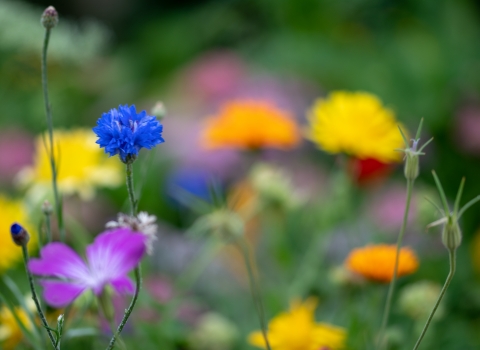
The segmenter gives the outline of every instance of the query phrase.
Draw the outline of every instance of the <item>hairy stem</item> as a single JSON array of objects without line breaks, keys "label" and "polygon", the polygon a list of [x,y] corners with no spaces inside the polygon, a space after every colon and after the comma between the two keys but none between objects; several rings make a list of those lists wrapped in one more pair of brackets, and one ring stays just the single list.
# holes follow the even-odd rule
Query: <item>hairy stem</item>
[{"label": "hairy stem", "polygon": [[250,288],[254,303],[259,319],[262,332],[265,342],[267,350],[272,350],[268,339],[268,331],[265,314],[263,303],[258,282],[255,274],[255,270],[254,261],[250,254],[249,249],[246,243],[243,239],[240,239],[239,244],[240,249],[244,259],[248,274]]},{"label": "hairy stem", "polygon": [[57,344],[56,340],[54,336],[51,331],[45,316],[41,308],[41,306],[37,296],[36,288],[35,287],[33,277],[28,269],[29,256],[26,244],[22,245],[22,249],[25,267],[29,282],[31,293],[32,291],[32,297],[36,306],[37,311],[41,319],[42,323],[44,327],[47,331],[49,337],[55,350],[59,350],[61,348]]},{"label": "hairy stem", "polygon": [[61,241],[65,241],[66,232],[65,231],[63,217],[63,211],[57,184],[57,169],[55,160],[54,149],[53,124],[53,119],[51,111],[51,106],[49,100],[48,89],[47,66],[47,53],[51,29],[47,28],[45,32],[42,54],[41,64],[42,70],[42,84],[47,122],[49,140],[47,150],[49,153],[49,157],[52,175],[52,184],[54,195],[56,215],[57,215],[58,227],[60,234]]},{"label": "hairy stem", "polygon": [[383,342],[384,334],[388,323],[392,301],[397,279],[400,254],[403,238],[405,233],[408,220],[412,192],[413,188],[414,180],[407,179],[407,195],[402,225],[398,236],[396,250],[395,262],[392,280],[389,286],[381,327],[380,329],[377,348],[382,349],[384,345]]},{"label": "hairy stem", "polygon": [[420,336],[415,345],[413,349],[414,350],[418,349],[419,346],[428,329],[430,324],[437,309],[442,299],[452,280],[455,273],[456,267],[456,249],[449,249],[450,270],[448,276],[438,298],[428,318]]},{"label": "hairy stem", "polygon": [[[139,264],[134,271],[136,284],[135,289],[134,295],[129,306],[126,310],[122,320],[116,331],[113,336],[107,348],[107,350],[113,349],[117,340],[133,310],[137,301],[138,297],[141,288],[142,282],[142,278],[141,267]],[[127,162],[126,167],[126,180],[128,195],[130,201],[131,211],[131,215],[134,216],[136,215],[136,206],[137,202],[135,198],[134,186],[133,181],[133,167],[132,162]]]}]

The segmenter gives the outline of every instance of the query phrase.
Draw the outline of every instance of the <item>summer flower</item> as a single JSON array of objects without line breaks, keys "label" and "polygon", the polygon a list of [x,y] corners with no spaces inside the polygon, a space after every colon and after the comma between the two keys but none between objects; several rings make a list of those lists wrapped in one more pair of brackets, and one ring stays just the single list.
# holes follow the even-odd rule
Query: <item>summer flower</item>
[{"label": "summer flower", "polygon": [[[346,266],[352,271],[370,280],[385,283],[389,283],[393,277],[396,254],[396,245],[390,245],[380,244],[378,245],[370,245],[352,250],[346,260]],[[418,267],[418,261],[416,255],[411,249],[405,247],[400,249],[398,272],[399,277],[414,273]]]},{"label": "summer flower", "polygon": [[[121,164],[107,158],[95,144],[95,135],[88,129],[76,129],[72,130],[54,130],[54,150],[56,161],[58,187],[63,194],[69,195],[78,193],[82,199],[88,200],[94,196],[96,187],[116,187],[123,183],[123,176]],[[42,193],[52,187],[52,177],[50,159],[45,144],[48,140],[48,135],[38,137],[36,144],[36,150],[33,167],[25,168],[20,174],[20,182],[26,185],[31,185],[32,193]]]},{"label": "summer flower", "polygon": [[[16,349],[18,344],[20,343],[23,338],[22,330],[10,309],[5,306],[0,309],[0,347],[5,350],[11,350]],[[22,323],[27,329],[31,329],[32,325],[27,314],[23,309],[19,307],[15,307],[14,311],[17,316]],[[34,309],[35,307],[31,298],[29,298],[30,304],[34,305],[27,305],[27,307]]]},{"label": "summer flower", "polygon": [[225,103],[218,114],[207,119],[205,125],[202,135],[202,144],[205,148],[212,149],[226,148],[247,149],[256,149],[266,147],[284,149],[292,149],[300,143],[299,129],[293,117],[289,113],[278,108],[270,103],[265,101],[245,100],[236,100]]},{"label": "summer flower", "polygon": [[30,234],[30,242],[29,247],[35,247],[37,238],[35,234],[32,234],[32,229],[30,225],[28,225],[27,212],[23,205],[20,201],[10,199],[0,194],[0,222],[3,223],[0,227],[0,274],[22,260],[22,250],[17,247],[12,240],[9,225],[4,223],[18,222],[26,223],[25,227]]},{"label": "summer flower", "polygon": [[364,92],[355,92],[337,91],[330,94],[328,98],[317,100],[308,114],[309,123],[308,138],[325,151],[332,154],[344,153],[360,159],[372,158],[385,163],[401,161],[402,155],[394,150],[403,147],[404,143],[398,129],[398,124],[392,111],[384,107],[381,102],[375,95]]},{"label": "summer flower", "polygon": [[[291,305],[290,311],[282,313],[270,321],[268,328],[268,339],[271,346],[272,350],[317,350],[325,348],[331,350],[335,350],[344,348],[346,337],[346,333],[344,329],[324,323],[316,323],[314,317],[314,313],[317,303],[315,299],[309,298],[304,302],[294,301]],[[250,344],[262,348],[266,348],[265,342],[261,331],[250,333],[249,340]]]},{"label": "summer flower", "polygon": [[162,137],[163,125],[153,116],[148,116],[145,110],[137,114],[135,106],[120,105],[118,109],[111,109],[108,113],[103,113],[101,118],[98,119],[97,126],[92,129],[98,137],[96,142],[101,148],[105,148],[105,152],[112,156],[118,154],[123,162],[127,162],[136,158],[141,148],[151,149],[158,144],[165,142]]},{"label": "summer flower", "polygon": [[102,233],[96,237],[95,241],[86,248],[86,262],[75,252],[65,244],[57,242],[51,243],[42,248],[38,259],[31,259],[28,265],[29,270],[34,274],[46,278],[40,281],[44,289],[44,298],[48,304],[54,307],[62,307],[67,305],[85,291],[91,289],[97,295],[101,294],[105,286],[109,284],[119,293],[133,293],[135,287],[127,274],[138,265],[145,252],[145,242],[146,238],[143,234],[122,228]]},{"label": "summer flower", "polygon": [[156,223],[157,217],[149,214],[145,212],[140,212],[136,217],[121,213],[119,213],[117,221],[111,221],[106,224],[106,229],[129,228],[133,231],[142,233],[147,237],[146,244],[147,252],[150,256],[153,252],[153,242],[158,239],[156,237],[158,226]]}]

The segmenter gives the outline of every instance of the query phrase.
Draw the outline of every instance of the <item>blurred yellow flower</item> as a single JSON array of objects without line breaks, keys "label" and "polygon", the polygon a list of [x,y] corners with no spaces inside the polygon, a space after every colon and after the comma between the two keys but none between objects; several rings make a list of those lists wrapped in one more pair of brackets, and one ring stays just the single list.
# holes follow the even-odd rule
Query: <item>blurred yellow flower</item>
[{"label": "blurred yellow flower", "polygon": [[266,101],[244,100],[236,100],[225,103],[218,114],[207,119],[202,134],[201,142],[204,147],[209,149],[222,148],[255,149],[266,147],[284,149],[292,149],[300,143],[300,136],[299,129],[295,120],[289,113],[278,108],[272,104]]},{"label": "blurred yellow flower", "polygon": [[[379,282],[388,283],[392,280],[394,270],[396,254],[396,245],[378,244],[380,245],[370,245],[352,250],[346,260],[346,266],[352,271],[370,280]],[[411,249],[403,246],[400,251],[398,270],[398,277],[414,273],[418,268],[419,263],[415,254]]]},{"label": "blurred yellow flower", "polygon": [[307,132],[307,137],[328,153],[344,153],[361,159],[372,158],[385,163],[401,161],[402,154],[393,150],[404,147],[404,143],[398,128],[399,124],[396,120],[393,111],[384,107],[381,102],[375,95],[364,92],[354,92],[338,91],[331,93],[328,98],[317,100],[308,114],[310,128]]},{"label": "blurred yellow flower", "polygon": [[29,249],[36,249],[37,235],[33,232],[32,227],[29,222],[26,210],[21,202],[17,200],[11,200],[0,193],[0,220],[1,224],[0,229],[0,274],[22,260],[22,249],[14,244],[12,238],[11,239],[10,226],[15,222],[20,224],[30,233],[30,241],[28,245]]},{"label": "blurred yellow flower", "polygon": [[[54,130],[55,153],[58,177],[58,187],[62,193],[67,195],[78,193],[82,199],[88,200],[92,198],[96,187],[116,187],[123,183],[122,164],[117,158],[110,159],[96,143],[96,137],[91,129],[76,129],[72,130]],[[26,185],[31,185],[34,192],[38,191],[41,193],[51,188],[52,177],[49,156],[45,146],[48,139],[48,135],[38,137],[36,144],[36,152],[33,166],[23,170],[20,175],[20,182]]]},{"label": "blurred yellow flower", "polygon": [[[269,322],[268,339],[271,346],[272,350],[319,350],[325,348],[331,350],[344,349],[346,338],[346,333],[344,329],[324,323],[316,323],[314,317],[314,313],[317,303],[315,299],[309,298],[305,302],[295,301],[291,304],[290,311],[282,313]],[[257,331],[250,334],[248,339],[250,344],[262,348],[266,348],[265,342],[261,332]]]},{"label": "blurred yellow flower", "polygon": [[[6,350],[11,350],[16,349],[17,346],[23,338],[22,330],[20,327],[11,311],[7,307],[3,306],[0,310],[0,348]],[[15,307],[14,310],[15,313],[22,323],[27,329],[32,329],[32,325],[29,319],[27,314],[24,310],[19,307]]]}]

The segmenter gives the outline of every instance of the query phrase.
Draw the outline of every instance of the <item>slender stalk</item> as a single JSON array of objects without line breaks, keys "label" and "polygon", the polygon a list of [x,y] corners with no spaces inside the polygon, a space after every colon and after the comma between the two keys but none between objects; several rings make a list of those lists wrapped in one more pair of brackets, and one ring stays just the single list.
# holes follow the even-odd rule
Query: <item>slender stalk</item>
[{"label": "slender stalk", "polygon": [[400,256],[400,252],[404,235],[406,230],[407,225],[412,193],[414,182],[415,181],[407,178],[407,195],[402,225],[398,237],[397,242],[395,262],[392,280],[389,286],[381,327],[380,329],[377,347],[379,349],[383,348],[384,344],[383,343],[384,334],[388,323],[392,301],[398,273],[398,268]]},{"label": "slender stalk", "polygon": [[132,312],[138,298],[138,297],[142,282],[141,272],[139,267],[137,267],[134,271],[135,274],[136,286],[135,290],[134,295],[128,309],[126,309],[124,316],[121,322],[111,340],[106,350],[110,350],[114,348],[115,344],[116,341],[123,329],[129,317]]},{"label": "slender stalk", "polygon": [[41,306],[37,296],[36,288],[35,287],[33,277],[28,269],[29,256],[26,244],[22,244],[22,249],[25,267],[28,278],[33,300],[34,300],[38,313],[41,319],[42,323],[44,327],[47,331],[49,337],[55,350],[59,350],[59,346],[56,345],[56,339],[52,333],[45,316],[41,308]]},{"label": "slender stalk", "polygon": [[50,214],[45,214],[46,231],[47,233],[47,242],[50,243],[52,242],[52,238],[51,221]]},{"label": "slender stalk", "polygon": [[268,339],[268,331],[263,303],[261,295],[260,289],[255,273],[256,270],[254,264],[254,260],[250,253],[247,245],[242,238],[239,242],[239,246],[244,259],[248,274],[251,293],[253,298],[255,307],[259,318],[261,329],[265,342],[267,350],[272,350]]},{"label": "slender stalk", "polygon": [[45,33],[42,54],[41,66],[42,68],[42,86],[43,90],[47,123],[49,138],[49,145],[48,149],[52,174],[52,184],[54,195],[56,213],[57,215],[58,227],[60,234],[61,241],[65,241],[66,232],[64,226],[62,205],[60,201],[60,197],[57,185],[57,170],[55,162],[53,128],[53,120],[51,110],[51,106],[49,100],[48,89],[47,66],[47,53],[51,29],[46,28]]},{"label": "slender stalk", "polygon": [[[136,304],[141,287],[142,283],[142,276],[140,263],[134,270],[136,284],[135,289],[134,295],[129,306],[125,311],[125,313],[121,322],[113,336],[107,348],[107,350],[113,349],[116,341],[122,331]],[[126,167],[126,180],[128,195],[130,201],[131,211],[132,216],[136,215],[136,210],[137,200],[135,199],[135,195],[133,181],[133,167],[132,162],[127,162]]]},{"label": "slender stalk", "polygon": [[415,345],[413,350],[417,350],[423,338],[426,333],[436,311],[442,299],[452,280],[455,273],[456,267],[456,249],[450,249],[449,252],[450,270],[444,285],[436,302],[428,318],[420,336]]},{"label": "slender stalk", "polygon": [[128,193],[131,209],[131,215],[134,216],[138,213],[136,213],[137,202],[135,198],[135,191],[133,181],[133,166],[132,162],[127,162],[126,167],[126,182]]}]

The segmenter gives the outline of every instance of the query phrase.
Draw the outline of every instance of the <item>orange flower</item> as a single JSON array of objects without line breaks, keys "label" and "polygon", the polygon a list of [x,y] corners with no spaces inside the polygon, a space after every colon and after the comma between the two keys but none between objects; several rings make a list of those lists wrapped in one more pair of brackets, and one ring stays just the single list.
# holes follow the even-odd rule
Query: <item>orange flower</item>
[{"label": "orange flower", "polygon": [[218,114],[207,119],[205,128],[202,134],[202,145],[206,148],[212,149],[219,148],[256,149],[266,147],[285,149],[291,149],[298,145],[300,141],[300,134],[298,126],[292,116],[287,112],[281,110],[268,102],[251,100],[238,100],[225,103]]},{"label": "orange flower", "polygon": [[[371,245],[361,248],[357,248],[350,252],[346,260],[347,267],[352,271],[361,275],[367,279],[379,282],[389,283],[393,277],[393,273],[395,264],[396,250],[396,245],[378,244],[380,245]],[[418,267],[418,261],[416,255],[411,249],[403,247],[400,251],[398,270],[398,277],[410,274],[416,271]]]}]

